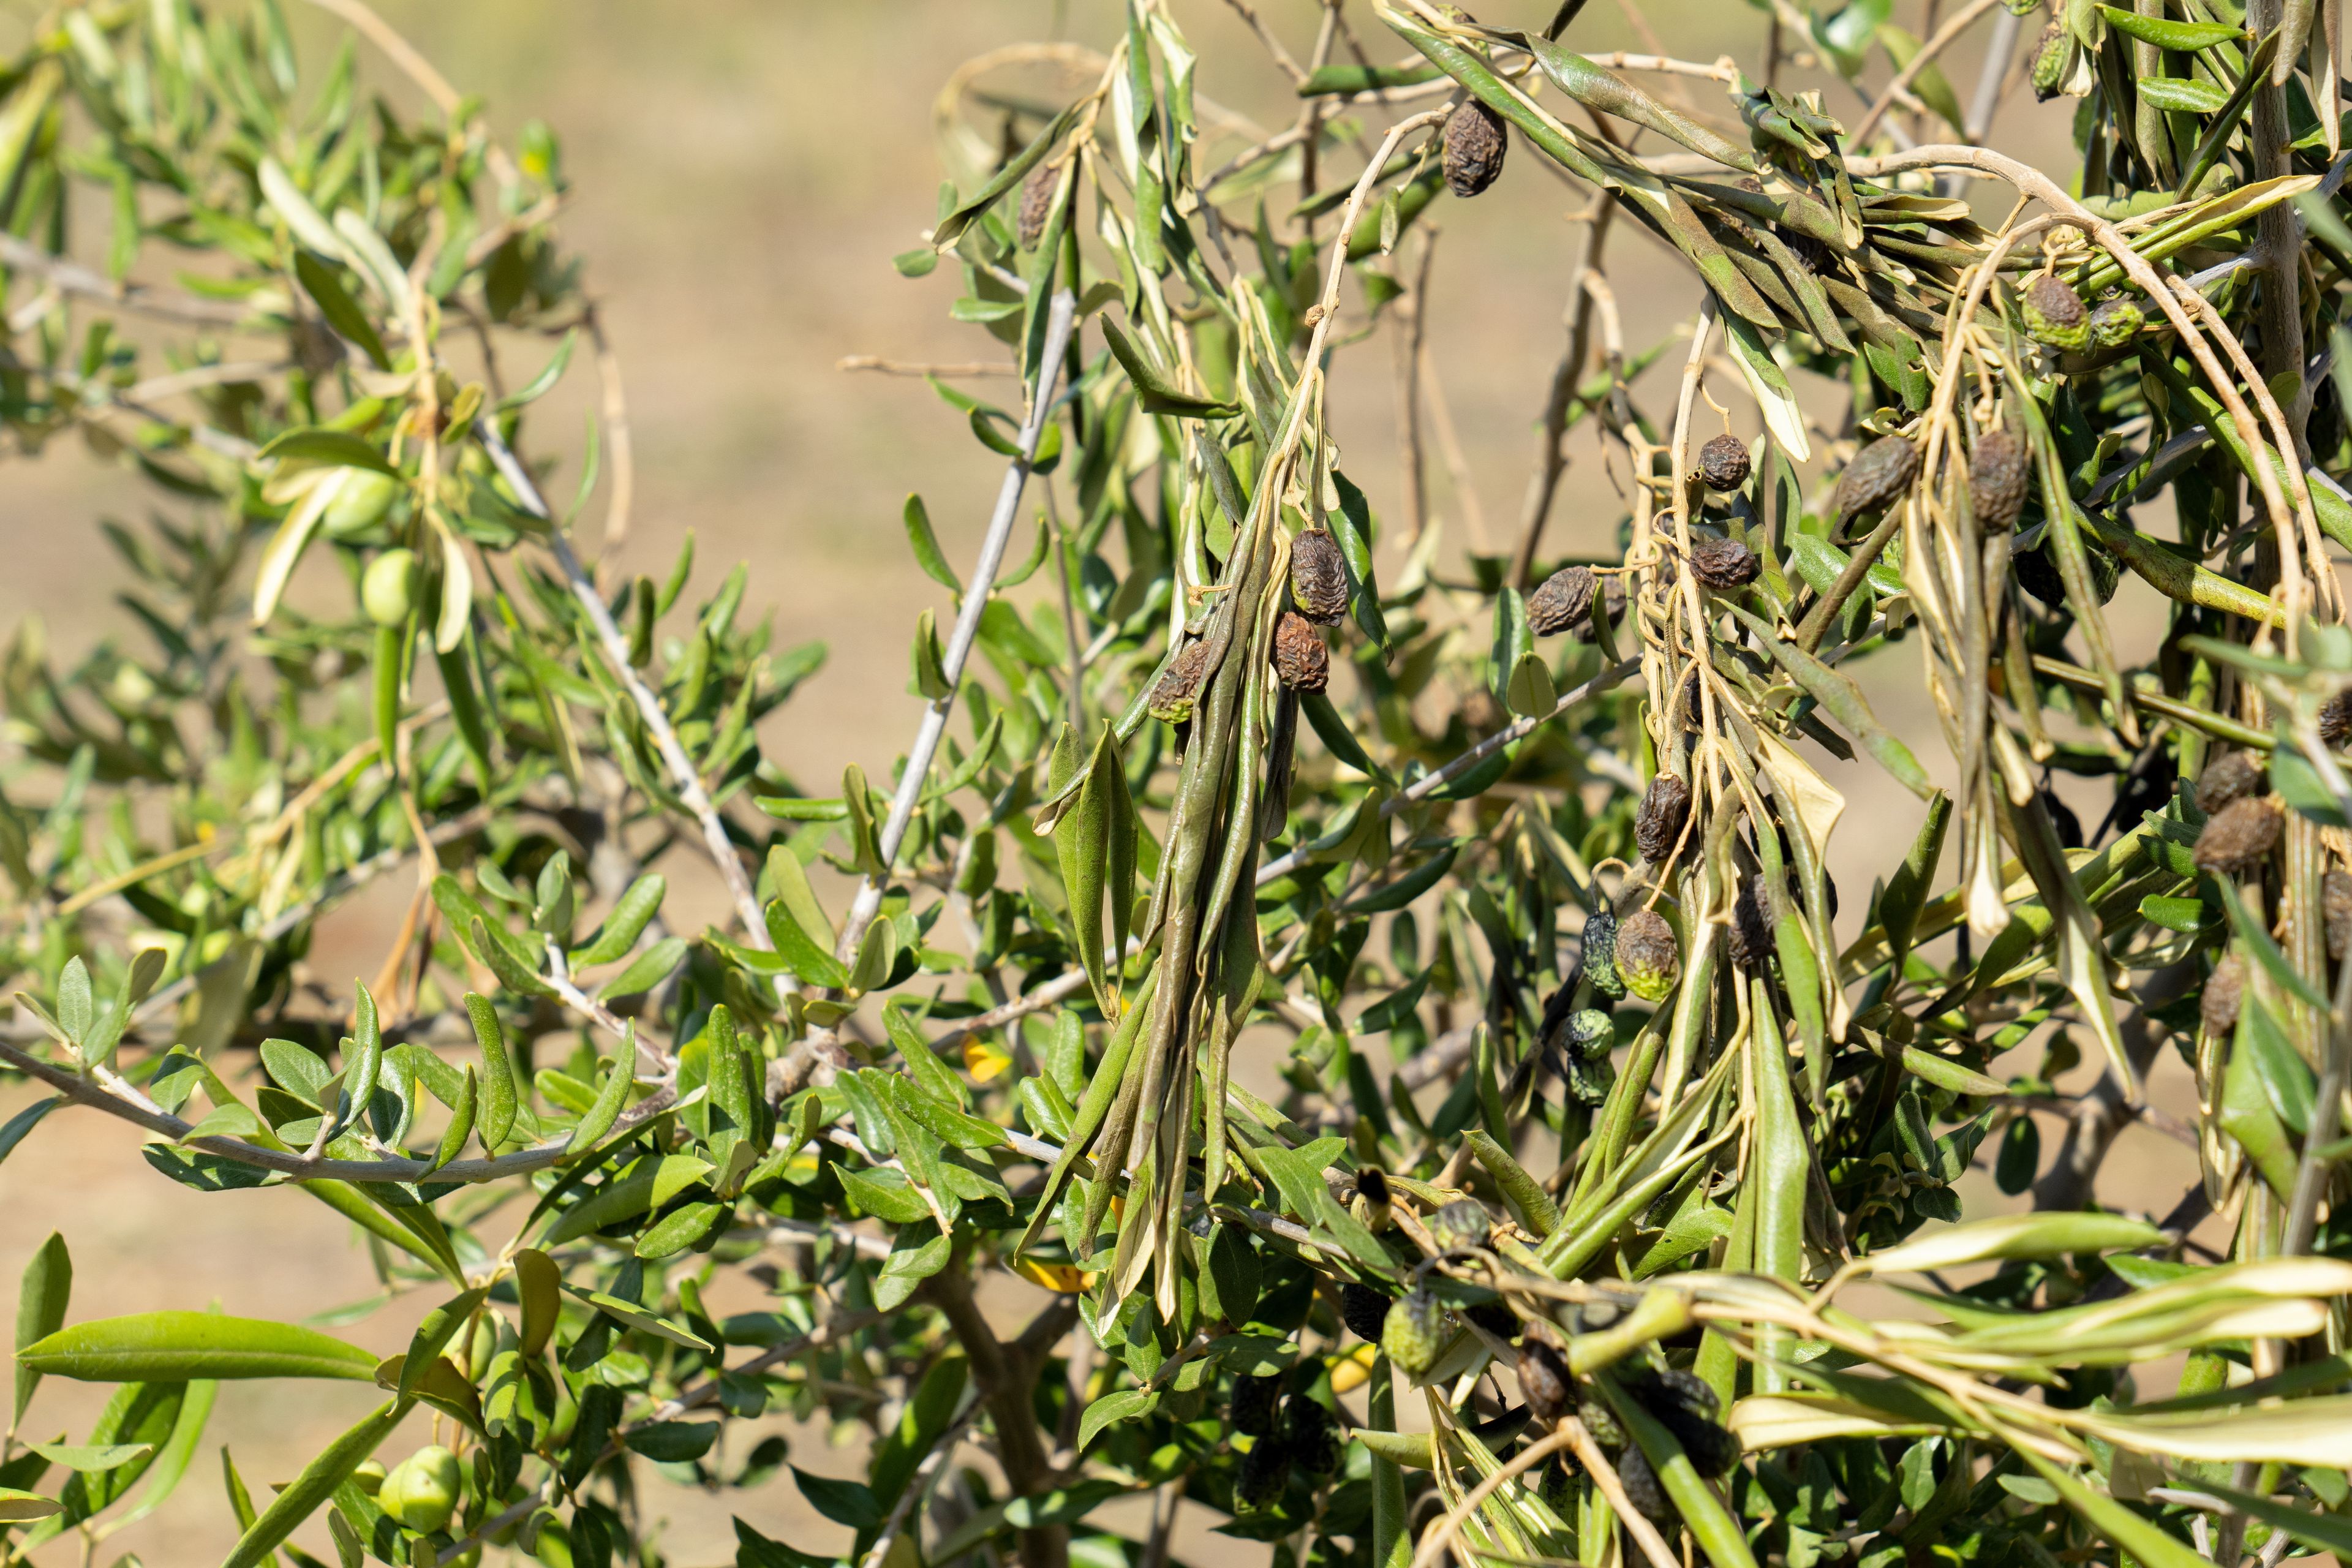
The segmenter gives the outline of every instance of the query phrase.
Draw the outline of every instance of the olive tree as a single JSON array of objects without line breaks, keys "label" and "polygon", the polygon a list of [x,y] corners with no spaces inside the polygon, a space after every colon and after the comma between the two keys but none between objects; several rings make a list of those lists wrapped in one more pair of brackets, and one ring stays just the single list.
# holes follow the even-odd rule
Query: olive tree
[{"label": "olive tree", "polygon": [[[824,661],[770,628],[745,570],[632,564],[619,370],[555,221],[568,188],[555,135],[533,124],[514,146],[358,0],[316,0],[353,34],[306,77],[277,0],[58,8],[0,74],[1,415],[23,454],[71,437],[144,477],[152,520],[102,528],[135,629],[62,665],[27,621],[5,656],[5,1065],[29,1097],[0,1138],[20,1209],[53,1112],[133,1122],[155,1181],[341,1215],[422,1324],[389,1361],[320,1328],[193,1310],[119,1315],[54,1236],[25,1275],[0,1492],[0,1552],[58,1562],[188,1485],[220,1379],[353,1379],[383,1402],[290,1478],[221,1471],[231,1563],[655,1564],[663,1513],[794,1484],[859,1563],[1165,1564],[1180,1502],[1286,1564],[2225,1563],[2352,1546],[2345,1110],[2352,1009],[2352,649],[2336,552],[2352,549],[2352,276],[2336,0],[1982,0],[1722,10],[1767,39],[1750,60],[1595,50],[1581,5],[1231,4],[1297,95],[1265,125],[1222,103],[1176,0],[1105,5],[1107,53],[1064,43],[994,52],[940,99],[950,178],[900,273],[947,272],[1005,376],[932,384],[1004,471],[977,559],[950,560],[916,497],[902,523],[936,599],[912,618],[906,752],[798,781],[761,755],[760,727]],[[1561,257],[1570,303],[1510,552],[1448,550],[1424,494],[1426,227],[1446,202],[1556,203],[1555,178],[1586,204]],[[1924,826],[1840,902],[1827,868],[1850,792],[1873,773],[1917,795]],[[396,936],[372,975],[324,974],[306,955],[318,922],[370,882],[409,889]],[[1351,479],[1332,390],[1402,376],[1400,480],[1378,498]],[[2075,167],[2048,172],[1985,144],[1996,108],[2026,89],[2072,108]],[[2136,1119],[2176,1131],[2171,1185],[2100,1205],[2101,1160]],[[867,1427],[863,1480],[792,1473],[775,1415]],[[1853,673],[1866,658],[1916,673],[1940,751],[1881,721]],[[116,1385],[80,1441],[32,1441],[57,1378]],[[1599,456],[1574,487],[1609,547],[1570,559],[1546,535],[1587,432]],[[598,383],[604,415],[583,443],[534,427],[533,406],[566,378]],[[1622,320],[1610,272],[1665,258],[1686,309]],[[686,867],[724,887],[725,920],[681,930],[667,887]],[[2193,1125],[2147,1103],[2168,1048],[2197,1093]],[[736,1522],[747,1568],[831,1560]],[[1025,1322],[978,1300],[996,1273],[1030,1282]],[[362,87],[382,68],[424,89],[419,118]],[[1045,99],[991,88],[1014,66],[1060,73]],[[2113,799],[2088,831],[2050,779]],[[719,1278],[750,1281],[761,1310],[714,1311]],[[590,560],[573,532],[596,494],[613,498]],[[2126,621],[2161,631],[2143,666],[2118,654]],[[420,1405],[439,1441],[384,1451]]]}]

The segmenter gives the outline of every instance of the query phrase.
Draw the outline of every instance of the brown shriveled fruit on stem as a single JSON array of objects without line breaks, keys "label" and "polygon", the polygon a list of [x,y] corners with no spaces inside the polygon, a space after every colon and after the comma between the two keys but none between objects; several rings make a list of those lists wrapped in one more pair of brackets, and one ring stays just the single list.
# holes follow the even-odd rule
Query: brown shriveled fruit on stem
[{"label": "brown shriveled fruit on stem", "polygon": [[2267,792],[2266,772],[2263,760],[2252,752],[2241,750],[2225,752],[2210,763],[2197,779],[2193,797],[2199,810],[2210,816],[2240,799]]},{"label": "brown shriveled fruit on stem", "polygon": [[1531,1338],[1521,1342],[1517,1367],[1519,1384],[1529,1415],[1546,1428],[1554,1425],[1574,1409],[1575,1384],[1565,1360],[1550,1345]]},{"label": "brown shriveled fruit on stem", "polygon": [[2031,456],[2028,445],[2006,426],[1984,432],[1978,439],[1969,465],[1970,504],[1978,530],[1988,534],[2002,534],[2012,531],[2022,510],[2031,478]]},{"label": "brown shriveled fruit on stem", "polygon": [[1529,629],[1538,637],[1559,634],[1589,621],[1595,587],[1595,576],[1587,567],[1570,566],[1555,573],[1528,595],[1527,613]]},{"label": "brown shriveled fruit on stem", "polygon": [[2219,960],[2207,981],[2200,1001],[2200,1022],[2209,1037],[2220,1038],[2228,1037],[2235,1028],[2242,1004],[2244,985],[2244,963],[2236,952],[2226,953]]},{"label": "brown shriveled fruit on stem", "polygon": [[1896,500],[1908,488],[1918,472],[1920,458],[1915,443],[1899,435],[1888,435],[1874,441],[1859,451],[1842,475],[1833,494],[1833,510],[1840,521],[1866,511],[1878,510]]},{"label": "brown shriveled fruit on stem", "polygon": [[1041,239],[1052,212],[1058,184],[1059,170],[1050,161],[1040,163],[1030,174],[1023,186],[1017,218],[1018,243],[1023,250],[1034,250]]},{"label": "brown shriveled fruit on stem", "polygon": [[1489,188],[1499,175],[1507,149],[1507,128],[1498,115],[1485,104],[1475,100],[1462,103],[1446,120],[1443,134],[1443,167],[1447,186],[1456,197],[1473,198]]},{"label": "brown shriveled fruit on stem", "polygon": [[2352,874],[2340,868],[2331,868],[2323,878],[2323,907],[2328,955],[2333,960],[2341,960],[2352,946]]},{"label": "brown shriveled fruit on stem", "polygon": [[1190,719],[1206,670],[1207,654],[1205,644],[1196,640],[1189,642],[1173,656],[1147,700],[1147,710],[1151,717],[1171,723],[1181,723]]},{"label": "brown shriveled fruit on stem", "polygon": [[1700,448],[1698,473],[1710,489],[1720,491],[1736,490],[1746,482],[1751,470],[1751,458],[1748,447],[1736,437],[1727,433],[1710,439]]},{"label": "brown shriveled fruit on stem", "polygon": [[1336,625],[1346,616],[1349,596],[1346,570],[1339,546],[1326,531],[1311,528],[1299,533],[1292,544],[1290,562],[1291,603],[1298,614],[1319,625]]},{"label": "brown shriveled fruit on stem", "polygon": [[1328,683],[1329,654],[1319,629],[1303,616],[1292,611],[1285,611],[1277,622],[1273,637],[1272,662],[1283,685],[1296,691],[1309,693],[1322,692]]},{"label": "brown shriveled fruit on stem", "polygon": [[1652,781],[1639,805],[1635,820],[1635,840],[1645,861],[1663,866],[1673,857],[1688,820],[1693,800],[1687,784],[1674,773],[1661,773]]},{"label": "brown shriveled fruit on stem", "polygon": [[2276,845],[2283,830],[2282,814],[2275,802],[2267,797],[2252,796],[2236,799],[2209,819],[2198,837],[2192,852],[2194,862],[2200,870],[2226,877],[2241,877],[2256,868]]},{"label": "brown shriveled fruit on stem", "polygon": [[1763,967],[1774,951],[1769,919],[1757,890],[1759,885],[1755,877],[1741,878],[1734,898],[1726,949],[1734,965],[1752,971]]},{"label": "brown shriveled fruit on stem", "polygon": [[2339,747],[2352,742],[2352,688],[2330,696],[2321,707],[2317,723],[2321,739],[2329,746]]},{"label": "brown shriveled fruit on stem", "polygon": [[1732,590],[1753,582],[1760,573],[1761,561],[1747,545],[1736,540],[1707,535],[1694,541],[1690,556],[1691,571],[1703,585],[1715,590]]}]

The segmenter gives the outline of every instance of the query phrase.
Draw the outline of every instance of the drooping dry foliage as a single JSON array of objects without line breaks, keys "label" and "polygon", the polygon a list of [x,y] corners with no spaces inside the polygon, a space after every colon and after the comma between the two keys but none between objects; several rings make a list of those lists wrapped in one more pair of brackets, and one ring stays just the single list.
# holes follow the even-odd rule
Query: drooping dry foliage
[{"label": "drooping dry foliage", "polygon": [[[553,136],[512,149],[356,0],[325,0],[436,105],[415,121],[362,90],[353,40],[307,81],[275,0],[58,9],[0,77],[1,412],[19,449],[77,437],[153,481],[152,521],[105,528],[139,632],[59,668],[28,622],[5,654],[6,1066],[32,1098],[0,1134],[16,1210],[37,1209],[44,1118],[70,1104],[140,1124],[155,1176],[247,1205],[324,1203],[357,1227],[386,1289],[437,1302],[388,1362],[318,1328],[193,1311],[117,1316],[54,1237],[24,1279],[0,1552],[83,1562],[184,1480],[223,1377],[371,1381],[385,1401],[293,1478],[222,1477],[243,1536],[230,1562],[658,1563],[663,1512],[783,1480],[778,1415],[870,1427],[866,1479],[792,1479],[861,1563],[1164,1564],[1180,1499],[1289,1564],[2229,1563],[2352,1544],[2343,1110],[2352,999],[2352,650],[2333,556],[2352,547],[2352,233],[2343,216],[2338,0],[1775,7],[1762,59],[1580,54],[1580,0],[1499,23],[1420,0],[1240,10],[1297,87],[1296,123],[1273,132],[1219,105],[1175,0],[1128,0],[1115,46],[1004,51],[942,98],[953,179],[905,274],[951,268],[1021,387],[997,403],[933,382],[1007,472],[978,562],[950,563],[915,499],[903,525],[941,600],[916,619],[905,758],[804,787],[761,758],[755,730],[823,660],[772,636],[744,574],[625,566],[630,461],[619,373],[553,224],[566,187]],[[1426,504],[1420,337],[1432,202],[1559,202],[1549,175],[1577,192],[1567,330],[1514,552],[1463,562]],[[2102,1210],[2092,1180],[2168,1049],[2196,1080],[2174,1185]],[[1336,377],[1406,377],[1403,489],[1375,513],[1328,421]],[[1826,860],[1860,769],[1916,793],[1926,826],[1841,908]],[[414,887],[394,945],[359,985],[305,963],[314,924],[368,881]],[[2061,177],[1979,145],[2007,89],[2072,102],[2080,166]],[[1930,765],[1874,714],[1851,670],[1868,655],[1921,670],[1946,752]],[[1601,444],[1576,504],[1622,509],[1615,549],[1568,561],[1545,547],[1575,426]],[[1686,321],[1620,321],[1612,245],[1686,263]],[[30,1442],[47,1377],[121,1385],[80,1443]],[[531,429],[533,404],[566,376],[596,378],[603,416],[584,446]],[[717,868],[731,921],[674,930],[667,882],[683,858]],[[992,1269],[1042,1286],[1044,1307],[1010,1329],[975,1301]],[[2164,628],[2145,668],[2118,660],[2124,577]],[[990,69],[1045,62],[1070,74],[1051,102],[987,91]],[[2110,781],[2113,806],[2089,829],[2048,787],[2053,771]],[[568,542],[602,469],[614,476],[593,564]],[[749,1568],[827,1560],[737,1524]],[[1980,1163],[2019,1205],[1967,1215],[1956,1184]],[[420,1404],[439,1441],[378,1456]],[[1233,1072],[1237,1051],[1277,1064],[1274,1100]],[[758,1310],[711,1310],[720,1276],[756,1286]],[[1986,61],[1965,105],[1944,63]]]}]

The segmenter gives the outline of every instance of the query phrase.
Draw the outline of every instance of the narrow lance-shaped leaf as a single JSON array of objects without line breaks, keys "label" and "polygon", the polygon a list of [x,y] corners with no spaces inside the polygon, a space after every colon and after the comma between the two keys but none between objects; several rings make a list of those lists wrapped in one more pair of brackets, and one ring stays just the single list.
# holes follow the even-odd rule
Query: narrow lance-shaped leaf
[{"label": "narrow lance-shaped leaf", "polygon": [[388,1436],[411,1406],[404,1400],[388,1401],[353,1426],[315,1458],[241,1536],[222,1568],[255,1568],[338,1490]]},{"label": "narrow lance-shaped leaf", "polygon": [[42,1376],[41,1369],[25,1360],[25,1351],[57,1332],[63,1325],[70,1296],[73,1269],[67,1244],[61,1234],[53,1232],[29,1260],[21,1279],[15,1342],[16,1351],[13,1425],[20,1423]]},{"label": "narrow lance-shaped leaf", "polygon": [[18,1352],[18,1362],[46,1374],[95,1382],[185,1382],[197,1379],[319,1378],[372,1381],[377,1358],[364,1349],[297,1325],[184,1310],[166,1310],[88,1321],[56,1331]]},{"label": "narrow lance-shaped leaf", "polygon": [[1937,793],[1929,776],[1906,746],[1882,725],[1852,679],[1781,636],[1761,619],[1735,605],[1725,606],[1757,636],[1759,646],[1810,695],[1835,718],[1893,777],[1924,800]]}]

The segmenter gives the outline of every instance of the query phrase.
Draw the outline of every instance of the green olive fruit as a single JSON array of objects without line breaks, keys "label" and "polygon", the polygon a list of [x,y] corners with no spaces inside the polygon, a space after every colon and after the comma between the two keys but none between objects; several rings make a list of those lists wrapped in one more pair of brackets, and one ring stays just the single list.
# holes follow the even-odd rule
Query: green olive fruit
[{"label": "green olive fruit", "polygon": [[457,1458],[446,1447],[433,1444],[419,1449],[393,1468],[380,1486],[376,1500],[384,1513],[404,1528],[429,1535],[445,1528],[454,1515],[463,1489],[463,1476]]},{"label": "green olive fruit", "polygon": [[352,1479],[363,1493],[373,1497],[380,1489],[387,1473],[385,1468],[381,1461],[371,1458],[362,1462],[352,1472]]},{"label": "green olive fruit", "polygon": [[414,551],[395,548],[378,556],[367,567],[361,586],[361,603],[369,618],[380,626],[396,626],[405,622],[414,605],[419,565]]},{"label": "green olive fruit", "polygon": [[389,511],[403,488],[400,480],[393,476],[364,468],[338,469],[320,482],[335,489],[321,515],[322,525],[330,537],[345,538],[360,532],[380,521]]}]

